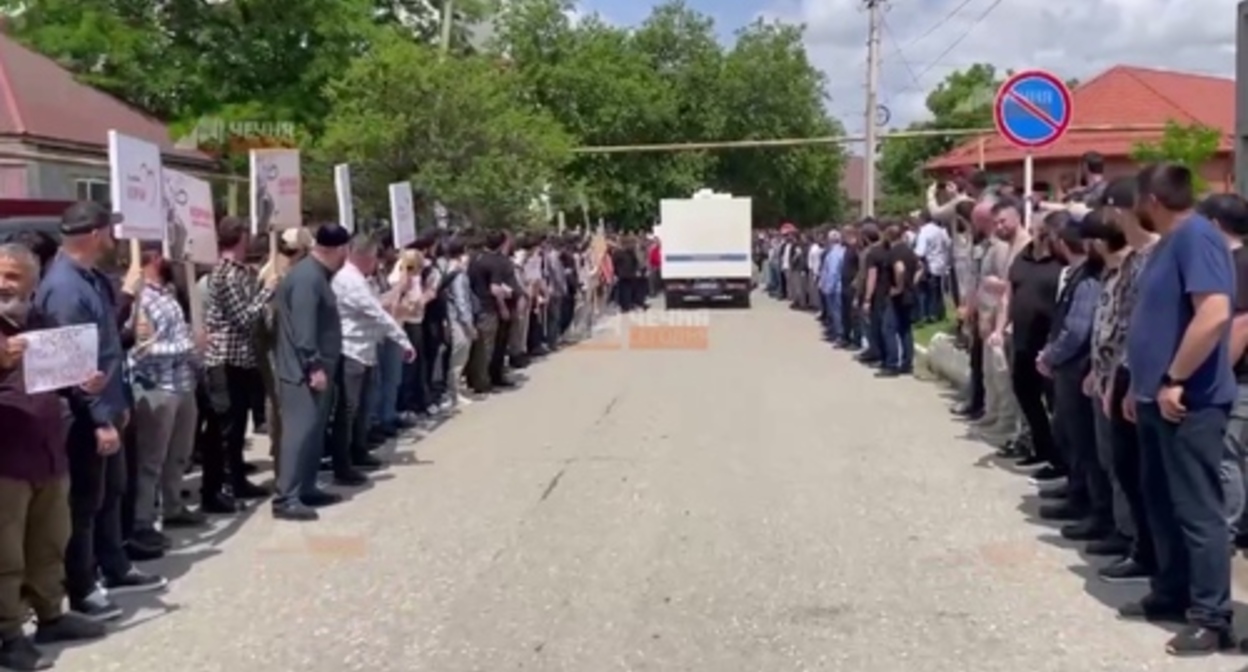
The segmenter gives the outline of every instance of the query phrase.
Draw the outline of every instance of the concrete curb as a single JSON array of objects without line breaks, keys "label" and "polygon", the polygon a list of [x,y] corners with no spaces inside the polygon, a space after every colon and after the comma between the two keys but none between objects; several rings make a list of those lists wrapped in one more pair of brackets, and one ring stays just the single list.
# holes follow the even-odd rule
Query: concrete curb
[{"label": "concrete curb", "polygon": [[926,347],[916,346],[916,354],[922,357],[928,369],[937,377],[960,389],[966,386],[969,380],[969,357],[967,353],[958,349],[954,345],[954,339],[946,334],[937,334]]}]

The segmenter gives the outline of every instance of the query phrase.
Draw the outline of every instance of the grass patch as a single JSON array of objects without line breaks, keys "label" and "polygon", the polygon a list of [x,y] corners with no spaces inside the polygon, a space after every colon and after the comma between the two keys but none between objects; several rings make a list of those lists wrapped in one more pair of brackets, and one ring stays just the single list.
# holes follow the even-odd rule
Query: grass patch
[{"label": "grass patch", "polygon": [[915,344],[924,347],[928,346],[933,337],[940,333],[952,333],[956,325],[956,320],[952,317],[948,317],[944,320],[919,326],[914,329],[914,340]]}]

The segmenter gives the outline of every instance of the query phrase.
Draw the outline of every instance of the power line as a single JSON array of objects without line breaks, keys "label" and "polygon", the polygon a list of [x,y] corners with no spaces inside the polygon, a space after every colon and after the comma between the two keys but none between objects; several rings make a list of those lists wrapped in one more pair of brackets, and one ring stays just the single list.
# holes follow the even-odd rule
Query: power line
[{"label": "power line", "polygon": [[957,15],[963,9],[969,5],[973,0],[963,0],[942,18],[934,24],[926,31],[918,37],[911,40],[903,49],[908,49],[914,46],[921,41],[932,34],[938,29]]},{"label": "power line", "polygon": [[910,62],[905,56],[904,52],[897,41],[886,19],[882,15],[881,20],[881,26],[885,35],[894,45],[896,54],[910,75],[916,87],[922,88],[922,84],[919,77]]},{"label": "power line", "polygon": [[963,33],[942,52],[936,57],[931,62],[918,76],[920,80],[955,50],[973,31],[982,22],[1001,4],[1002,0],[994,0],[966,29]]}]

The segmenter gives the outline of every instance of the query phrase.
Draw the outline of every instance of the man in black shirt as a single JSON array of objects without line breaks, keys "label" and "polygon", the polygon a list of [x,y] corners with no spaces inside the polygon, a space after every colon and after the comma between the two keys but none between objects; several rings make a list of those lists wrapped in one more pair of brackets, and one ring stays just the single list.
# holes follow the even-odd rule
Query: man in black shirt
[{"label": "man in black shirt", "polygon": [[495,356],[496,343],[500,329],[500,320],[503,315],[509,315],[507,303],[511,289],[508,285],[508,279],[514,280],[514,269],[510,260],[502,252],[507,238],[503,232],[492,232],[486,235],[485,249],[474,256],[470,262],[467,272],[471,290],[478,300],[481,312],[476,324],[478,335],[471,348],[466,374],[471,388],[478,393],[489,393],[493,388],[490,368]]},{"label": "man in black shirt", "polygon": [[886,260],[889,291],[883,311],[884,360],[877,377],[892,377],[913,372],[914,345],[913,338],[913,311],[917,303],[915,284],[920,268],[919,258],[912,249],[903,239],[903,230],[898,225],[890,225],[885,232],[885,240],[888,246]]},{"label": "man in black shirt", "polygon": [[885,307],[889,304],[890,289],[893,275],[887,241],[882,240],[879,230],[872,224],[868,224],[863,226],[863,236],[868,245],[863,260],[866,273],[862,302],[866,325],[868,348],[858,357],[861,362],[874,365],[882,363],[888,350],[885,343],[884,324]]}]

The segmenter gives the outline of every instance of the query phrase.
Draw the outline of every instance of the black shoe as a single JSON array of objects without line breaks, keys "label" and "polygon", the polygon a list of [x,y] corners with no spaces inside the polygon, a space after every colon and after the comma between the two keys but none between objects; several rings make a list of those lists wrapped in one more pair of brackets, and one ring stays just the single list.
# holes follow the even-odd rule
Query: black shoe
[{"label": "black shoe", "polygon": [[963,419],[972,420],[977,419],[983,416],[984,412],[983,409],[974,407],[968,404],[963,404],[951,410],[952,414]]},{"label": "black shoe", "polygon": [[109,595],[121,594],[154,592],[167,588],[168,582],[163,576],[145,573],[132,566],[127,573],[121,576],[104,578],[103,585]]},{"label": "black shoe", "polygon": [[1065,484],[1054,487],[1040,490],[1038,494],[1039,499],[1053,501],[1066,499],[1069,493],[1069,488]]},{"label": "black shoe", "polygon": [[1131,541],[1119,533],[1114,531],[1104,538],[1091,541],[1084,549],[1088,555],[1102,557],[1125,557],[1130,551]]},{"label": "black shoe", "polygon": [[899,377],[903,374],[899,369],[891,368],[883,366],[874,374],[876,378],[894,378]]},{"label": "black shoe", "polygon": [[223,493],[215,493],[217,494],[202,496],[200,511],[209,514],[214,514],[225,515],[238,513],[243,510],[238,501],[231,496]]},{"label": "black shoe", "polygon": [[201,512],[184,508],[163,518],[163,525],[165,529],[186,528],[193,528],[202,527],[206,525],[208,521],[206,516]]},{"label": "black shoe", "polygon": [[155,529],[149,527],[137,529],[133,532],[128,542],[141,548],[148,548],[159,549],[162,551],[172,548],[172,540],[168,537]]},{"label": "black shoe", "polygon": [[492,382],[493,387],[503,389],[512,389],[517,386],[516,382],[507,378],[501,378]]},{"label": "black shoe", "polygon": [[1174,605],[1160,603],[1147,596],[1141,600],[1125,604],[1118,609],[1118,614],[1122,619],[1141,620],[1157,623],[1170,623],[1187,624],[1186,608]]},{"label": "black shoe", "polygon": [[1034,485],[1040,486],[1060,480],[1066,477],[1064,472],[1050,465],[1046,465],[1038,470],[1030,477],[1029,481]]},{"label": "black shoe", "polygon": [[1196,625],[1192,625],[1172,637],[1166,645],[1166,652],[1172,655],[1182,657],[1192,657],[1209,655],[1235,647],[1235,642],[1229,630],[1212,628]]},{"label": "black shoe", "polygon": [[0,643],[0,668],[24,672],[52,669],[54,663],[53,659],[40,651],[30,639],[23,634]]},{"label": "black shoe", "polygon": [[[259,468],[255,463],[245,462],[242,468],[243,475],[253,475],[259,472]],[[265,430],[262,432],[257,429],[256,434],[267,434],[267,426],[262,425],[261,428]]]},{"label": "black shoe", "polygon": [[344,498],[337,494],[318,490],[301,497],[301,503],[305,506],[316,508],[329,506],[340,503]]},{"label": "black shoe", "polygon": [[358,470],[352,469],[336,471],[333,477],[333,482],[338,485],[349,487],[356,487],[361,486],[369,482],[368,476]]},{"label": "black shoe", "polygon": [[72,612],[67,612],[58,618],[48,621],[39,623],[35,637],[36,642],[50,644],[98,639],[106,634],[106,629],[102,623],[90,620]]},{"label": "black shoe", "polygon": [[1105,539],[1112,531],[1111,527],[1097,521],[1086,519],[1062,527],[1060,533],[1063,538],[1073,541],[1091,541]]},{"label": "black shoe", "polygon": [[314,509],[302,504],[288,504],[283,506],[274,505],[272,509],[272,514],[275,519],[296,522],[309,522],[319,520],[319,515]]},{"label": "black shoe", "polygon": [[109,600],[105,592],[97,587],[82,600],[70,600],[70,609],[79,616],[88,620],[101,623],[107,621],[115,620],[123,616],[123,610],[110,600]]},{"label": "black shoe", "polygon": [[1055,504],[1042,506],[1039,511],[1039,516],[1042,520],[1053,521],[1076,521],[1083,518],[1084,512],[1066,502]]},{"label": "black shoe", "polygon": [[363,471],[375,471],[385,467],[385,462],[375,457],[366,454],[357,456],[352,459],[352,464],[354,468]]},{"label": "black shoe", "polygon": [[233,496],[237,499],[249,500],[252,499],[263,499],[268,497],[270,493],[267,488],[254,484],[244,479],[240,479],[231,489]]},{"label": "black shoe", "polygon": [[1048,461],[1030,452],[1016,462],[1016,466],[1023,468],[1031,468],[1048,466]]},{"label": "black shoe", "polygon": [[133,539],[124,541],[123,548],[127,557],[134,562],[145,562],[159,559],[164,557],[167,548],[162,544],[148,543]]},{"label": "black shoe", "polygon": [[1011,439],[1006,441],[1004,445],[997,450],[997,455],[1004,459],[1011,459],[1020,460],[1029,456],[1027,449],[1021,442],[1015,439]]},{"label": "black shoe", "polygon": [[1151,573],[1146,567],[1130,557],[1125,557],[1119,561],[1098,571],[1098,576],[1104,581],[1110,583],[1126,583],[1147,582],[1151,577]]}]

